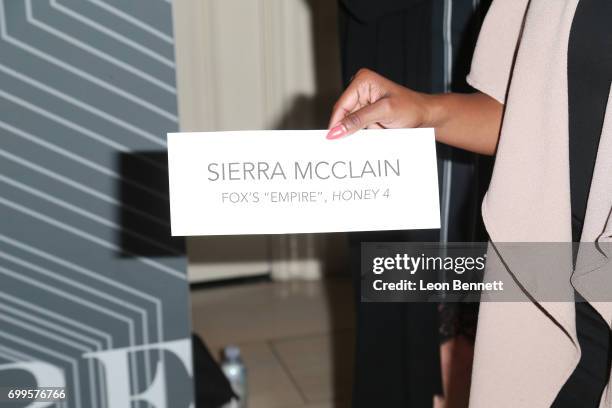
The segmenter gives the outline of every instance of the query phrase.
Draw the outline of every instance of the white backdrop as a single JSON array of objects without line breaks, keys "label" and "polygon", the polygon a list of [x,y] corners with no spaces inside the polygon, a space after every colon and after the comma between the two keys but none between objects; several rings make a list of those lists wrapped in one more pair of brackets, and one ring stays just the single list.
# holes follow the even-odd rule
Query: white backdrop
[{"label": "white backdrop", "polygon": [[[290,128],[306,129],[324,127],[331,104],[341,90],[337,30],[336,1],[326,0],[198,0],[173,2],[180,129],[185,131],[230,130]],[[316,278],[321,275],[324,263],[334,269],[334,263],[342,264],[345,251],[344,235],[307,235],[298,236],[198,238],[188,240],[189,270],[190,281],[197,281],[251,275],[271,271],[274,278]]]}]

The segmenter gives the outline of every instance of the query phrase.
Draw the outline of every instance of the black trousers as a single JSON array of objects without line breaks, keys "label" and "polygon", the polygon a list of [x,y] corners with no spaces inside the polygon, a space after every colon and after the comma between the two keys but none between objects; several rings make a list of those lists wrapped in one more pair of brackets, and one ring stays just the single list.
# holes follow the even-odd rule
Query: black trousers
[{"label": "black trousers", "polygon": [[612,337],[607,324],[594,308],[576,294],[579,303],[576,303],[576,314],[577,334],[582,353],[581,358],[575,370],[564,385],[552,406],[554,408],[598,408],[603,391],[610,377],[610,367],[612,359]]}]

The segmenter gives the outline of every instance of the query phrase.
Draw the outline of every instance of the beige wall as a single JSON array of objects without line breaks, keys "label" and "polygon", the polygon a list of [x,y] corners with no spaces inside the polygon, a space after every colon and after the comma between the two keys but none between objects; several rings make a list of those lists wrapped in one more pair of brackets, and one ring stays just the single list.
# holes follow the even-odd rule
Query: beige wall
[{"label": "beige wall", "polygon": [[[336,1],[330,0],[175,0],[173,4],[176,50],[180,127],[185,131],[297,128],[308,129],[325,127],[330,108],[340,91],[340,73],[337,40]],[[188,239],[189,273],[192,280],[205,280],[248,275],[271,271],[276,278],[306,277],[317,278],[325,265],[335,268],[344,261],[344,235],[315,235],[292,236],[204,238]]]}]

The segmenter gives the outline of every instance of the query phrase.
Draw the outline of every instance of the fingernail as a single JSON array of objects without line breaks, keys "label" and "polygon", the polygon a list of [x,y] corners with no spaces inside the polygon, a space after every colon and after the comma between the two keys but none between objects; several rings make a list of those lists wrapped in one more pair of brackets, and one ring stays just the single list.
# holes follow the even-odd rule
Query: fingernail
[{"label": "fingernail", "polygon": [[337,139],[343,137],[347,135],[347,131],[344,125],[340,124],[330,129],[326,137],[329,140]]}]

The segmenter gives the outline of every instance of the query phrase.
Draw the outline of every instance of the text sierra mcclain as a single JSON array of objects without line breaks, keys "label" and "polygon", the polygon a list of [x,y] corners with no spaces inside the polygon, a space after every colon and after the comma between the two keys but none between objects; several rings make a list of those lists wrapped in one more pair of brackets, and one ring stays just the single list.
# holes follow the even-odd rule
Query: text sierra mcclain
[{"label": "text sierra mcclain", "polygon": [[305,180],[348,179],[356,179],[390,177],[400,176],[400,162],[398,158],[394,160],[335,161],[298,161],[288,164],[276,161],[272,162],[212,162],[207,165],[209,181],[245,181],[286,180],[290,178],[297,180]]}]

